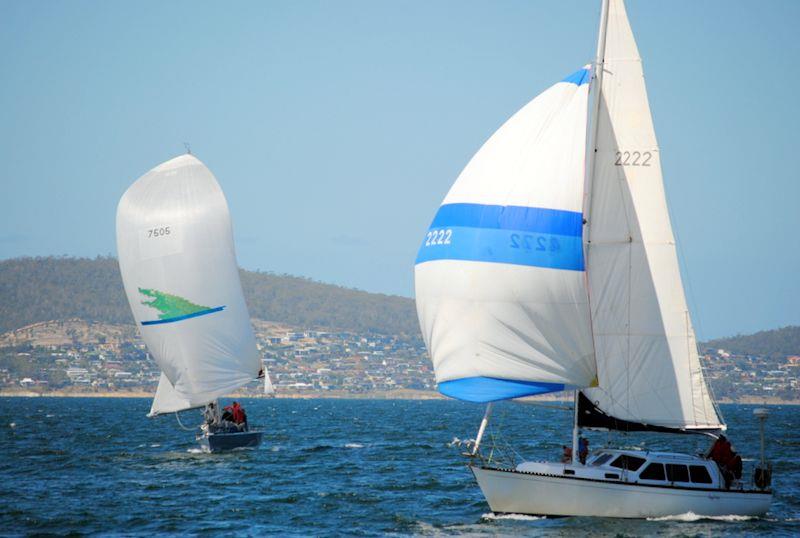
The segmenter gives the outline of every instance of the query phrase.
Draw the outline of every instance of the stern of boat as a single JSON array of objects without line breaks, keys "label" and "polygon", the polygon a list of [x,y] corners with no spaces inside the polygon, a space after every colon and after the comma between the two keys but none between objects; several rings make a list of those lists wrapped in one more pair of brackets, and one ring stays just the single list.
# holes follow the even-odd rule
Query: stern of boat
[{"label": "stern of boat", "polygon": [[240,449],[254,449],[261,445],[263,438],[263,431],[259,430],[251,430],[246,432],[224,433],[206,433],[196,438],[204,451],[214,453]]}]

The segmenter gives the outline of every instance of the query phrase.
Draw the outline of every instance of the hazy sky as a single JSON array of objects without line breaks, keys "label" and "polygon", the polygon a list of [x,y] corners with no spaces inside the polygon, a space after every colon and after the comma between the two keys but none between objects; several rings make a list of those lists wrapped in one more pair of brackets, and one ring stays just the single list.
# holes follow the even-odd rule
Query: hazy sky
[{"label": "hazy sky", "polygon": [[[225,190],[232,211],[240,265],[386,293],[413,296],[413,263],[421,239],[446,191],[474,152],[511,114],[544,89],[593,59],[599,6],[597,1],[453,1],[111,2],[1,1],[0,17],[0,258],[56,254],[87,256],[115,253],[114,222],[117,201],[129,184],[152,167],[184,151],[183,141],[211,168]],[[701,339],[800,323],[800,202],[798,76],[800,1],[740,2],[663,2],[630,0],[628,10],[644,61],[670,205],[692,310]]]}]

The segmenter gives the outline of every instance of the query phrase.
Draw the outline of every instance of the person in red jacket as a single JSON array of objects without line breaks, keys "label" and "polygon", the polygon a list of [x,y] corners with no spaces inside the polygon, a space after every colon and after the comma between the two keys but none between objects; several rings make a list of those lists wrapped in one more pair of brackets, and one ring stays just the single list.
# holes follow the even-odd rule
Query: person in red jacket
[{"label": "person in red jacket", "polygon": [[724,435],[721,435],[713,444],[707,456],[707,458],[712,460],[721,465],[725,465],[732,456],[732,451],[731,444]]},{"label": "person in red jacket", "polygon": [[[243,407],[235,400],[231,406],[226,406],[224,409],[230,417],[230,419],[240,430],[245,431],[248,429],[246,412]],[[226,418],[224,414],[222,418]]]},{"label": "person in red jacket", "polygon": [[734,451],[730,442],[724,435],[720,435],[711,448],[707,456],[707,458],[716,462],[724,478],[726,489],[729,488],[733,480],[741,478],[742,470],[742,466],[741,457]]}]

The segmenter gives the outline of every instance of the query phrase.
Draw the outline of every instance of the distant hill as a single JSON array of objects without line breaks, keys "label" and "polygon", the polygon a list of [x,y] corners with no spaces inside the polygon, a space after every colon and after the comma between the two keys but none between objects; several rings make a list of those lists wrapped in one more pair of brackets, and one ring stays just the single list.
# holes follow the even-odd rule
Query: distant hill
[{"label": "distant hill", "polygon": [[[94,259],[62,257],[39,257],[35,258],[18,258],[0,261],[0,333],[43,321],[79,318],[87,321],[132,325],[133,321],[123,290],[117,260],[111,257],[99,257]],[[299,327],[337,329],[399,335],[419,333],[413,299],[371,293],[317,282],[303,278],[242,270],[240,274],[251,317]],[[739,354],[770,356],[800,355],[800,326],[791,326],[778,329],[714,340],[700,344],[702,348],[723,349]]]},{"label": "distant hill", "polygon": [[[132,324],[133,320],[123,290],[117,260],[110,257],[99,257],[94,259],[61,257],[38,257],[34,258],[18,258],[0,261],[0,333],[42,321],[80,318],[89,321]],[[370,293],[317,282],[304,278],[241,270],[241,278],[251,317],[303,327],[338,329],[389,334],[413,334],[419,332],[413,299]]]},{"label": "distant hill", "polygon": [[713,340],[701,345],[714,349],[721,349],[741,355],[776,356],[800,355],[800,326],[789,326],[778,329],[761,331],[750,335],[739,335],[731,337]]}]

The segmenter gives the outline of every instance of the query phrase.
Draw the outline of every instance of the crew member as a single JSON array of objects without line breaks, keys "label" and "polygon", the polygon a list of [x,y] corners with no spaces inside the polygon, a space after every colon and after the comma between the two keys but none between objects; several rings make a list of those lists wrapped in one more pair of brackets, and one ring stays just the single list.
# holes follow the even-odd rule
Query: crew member
[{"label": "crew member", "polygon": [[215,402],[210,402],[205,408],[203,414],[204,419],[206,424],[210,425],[208,426],[216,425],[219,421],[218,407],[216,406]]},{"label": "crew member", "polygon": [[572,448],[565,445],[562,445],[563,452],[562,455],[562,463],[571,463],[572,459]]},{"label": "crew member", "polygon": [[583,437],[579,437],[579,451],[578,455],[581,464],[585,464],[589,453],[589,440]]}]

